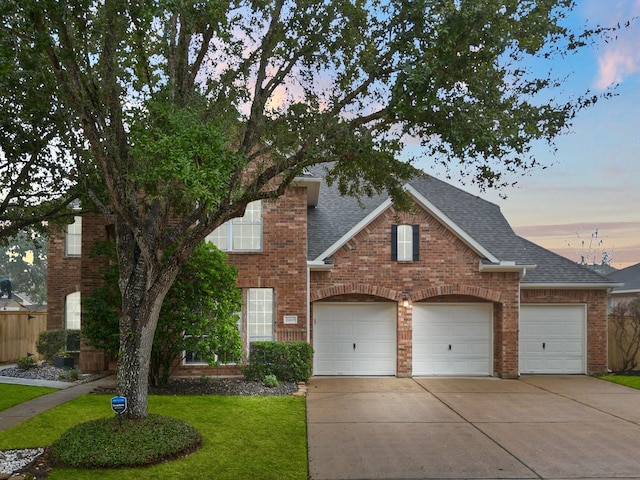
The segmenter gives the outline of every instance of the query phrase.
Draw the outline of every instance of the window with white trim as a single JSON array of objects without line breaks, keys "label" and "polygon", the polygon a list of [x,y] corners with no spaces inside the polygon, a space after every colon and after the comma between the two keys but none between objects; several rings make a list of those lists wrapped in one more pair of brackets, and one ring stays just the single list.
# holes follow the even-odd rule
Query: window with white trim
[{"label": "window with white trim", "polygon": [[74,292],[66,296],[65,300],[64,323],[64,327],[67,333],[66,338],[66,342],[65,349],[71,351],[79,351],[80,349],[81,312],[81,292]]},{"label": "window with white trim", "polygon": [[247,294],[247,346],[256,341],[274,341],[274,300],[273,289],[269,288],[249,288]]},{"label": "window with white trim", "polygon": [[419,260],[419,225],[411,225],[403,224],[401,225],[392,225],[392,233],[391,237],[392,249],[392,261],[415,261]]},{"label": "window with white trim", "polygon": [[243,217],[232,219],[219,227],[206,237],[207,239],[216,245],[221,251],[258,251],[262,249],[262,201],[255,201],[248,204]]},{"label": "window with white trim", "polygon": [[65,254],[68,256],[81,256],[82,230],[82,216],[74,216],[74,223],[67,225],[65,231]]},{"label": "window with white trim", "polygon": [[[196,351],[183,351],[184,358],[182,363],[185,365],[208,365],[208,362]],[[236,324],[239,332],[242,334],[242,314],[239,312],[235,314],[237,318],[237,322]],[[215,361],[222,365],[234,365],[237,363],[235,361],[227,362],[221,361],[217,354],[215,356]]]}]

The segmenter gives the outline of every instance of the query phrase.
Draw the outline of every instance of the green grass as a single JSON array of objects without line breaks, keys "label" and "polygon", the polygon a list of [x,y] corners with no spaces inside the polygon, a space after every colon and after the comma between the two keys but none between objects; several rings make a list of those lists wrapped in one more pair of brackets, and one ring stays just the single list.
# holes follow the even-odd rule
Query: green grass
[{"label": "green grass", "polygon": [[616,374],[614,375],[607,375],[600,377],[604,380],[636,389],[640,389],[640,376],[634,375],[620,375]]},{"label": "green grass", "polygon": [[58,389],[46,387],[31,386],[1,383],[0,386],[0,412],[19,404],[35,398],[55,392]]},{"label": "green grass", "polygon": [[[151,413],[170,416],[183,420],[197,429],[202,436],[203,445],[198,451],[180,459],[144,468],[109,470],[87,470],[55,467],[48,480],[112,479],[122,480],[146,478],[161,479],[190,478],[209,478],[226,480],[261,479],[306,480],[308,475],[307,460],[305,401],[303,397],[187,396],[149,396],[149,409]],[[49,410],[0,434],[0,449],[24,448],[50,445],[68,429],[82,422],[112,416],[109,395],[87,395]]]}]

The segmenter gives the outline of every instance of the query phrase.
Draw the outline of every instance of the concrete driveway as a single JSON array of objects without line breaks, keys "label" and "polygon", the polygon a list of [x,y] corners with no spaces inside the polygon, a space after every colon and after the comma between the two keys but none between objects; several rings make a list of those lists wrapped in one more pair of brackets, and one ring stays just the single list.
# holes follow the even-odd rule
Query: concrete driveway
[{"label": "concrete driveway", "polygon": [[315,480],[364,479],[579,479],[640,478],[640,392],[586,376],[524,376],[519,380],[504,380],[492,378],[312,378],[308,385],[307,409],[310,479]]}]

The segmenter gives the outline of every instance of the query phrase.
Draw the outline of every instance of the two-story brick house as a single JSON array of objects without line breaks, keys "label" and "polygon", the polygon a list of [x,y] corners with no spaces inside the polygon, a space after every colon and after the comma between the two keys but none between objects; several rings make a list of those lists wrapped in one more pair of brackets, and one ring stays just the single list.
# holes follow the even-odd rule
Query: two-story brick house
[{"label": "two-story brick house", "polygon": [[[323,181],[323,168],[316,168],[297,180],[279,200],[252,203],[243,217],[229,222],[209,236],[239,269],[238,286],[243,292],[244,305],[239,324],[245,346],[255,340],[309,341],[314,347],[314,375],[494,375],[514,378],[521,373],[595,373],[607,370],[607,333],[606,300],[612,281],[517,236],[501,213],[499,207],[435,179],[417,179],[406,184],[415,207],[409,211],[396,211],[388,197],[382,195],[358,201],[341,195]],[[53,237],[50,245],[49,302],[49,328],[59,328],[77,321],[77,297],[88,294],[99,281],[101,267],[84,255],[95,240],[108,237],[109,228],[99,216],[82,218],[82,255],[65,255],[63,237]],[[186,355],[177,368],[175,374],[237,374],[237,365],[214,368],[200,364],[194,355]],[[83,346],[80,368],[87,371],[107,368],[101,354]],[[72,227],[66,236],[72,238],[77,228]]]}]

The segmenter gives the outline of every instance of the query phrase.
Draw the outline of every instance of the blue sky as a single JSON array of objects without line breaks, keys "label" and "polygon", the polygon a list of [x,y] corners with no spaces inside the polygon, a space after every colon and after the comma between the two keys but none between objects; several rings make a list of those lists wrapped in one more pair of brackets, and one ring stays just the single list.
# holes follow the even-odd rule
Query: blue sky
[{"label": "blue sky", "polygon": [[[557,151],[553,154],[545,144],[535,145],[537,157],[550,168],[530,172],[526,177],[513,177],[518,185],[501,190],[480,192],[453,179],[447,181],[497,204],[516,232],[527,239],[576,261],[583,255],[599,263],[603,251],[611,256],[611,265],[619,269],[640,262],[640,48],[640,19],[629,28],[619,32],[615,40],[600,43],[555,66],[559,72],[567,72],[570,76],[563,88],[569,94],[576,96],[590,90],[594,93],[601,93],[609,86],[617,85],[616,97],[598,102],[595,106],[580,112],[569,132],[556,140]],[[573,25],[614,25],[640,15],[640,0],[578,0],[578,5],[568,20]],[[422,165],[438,177],[445,179],[445,174]]]}]

